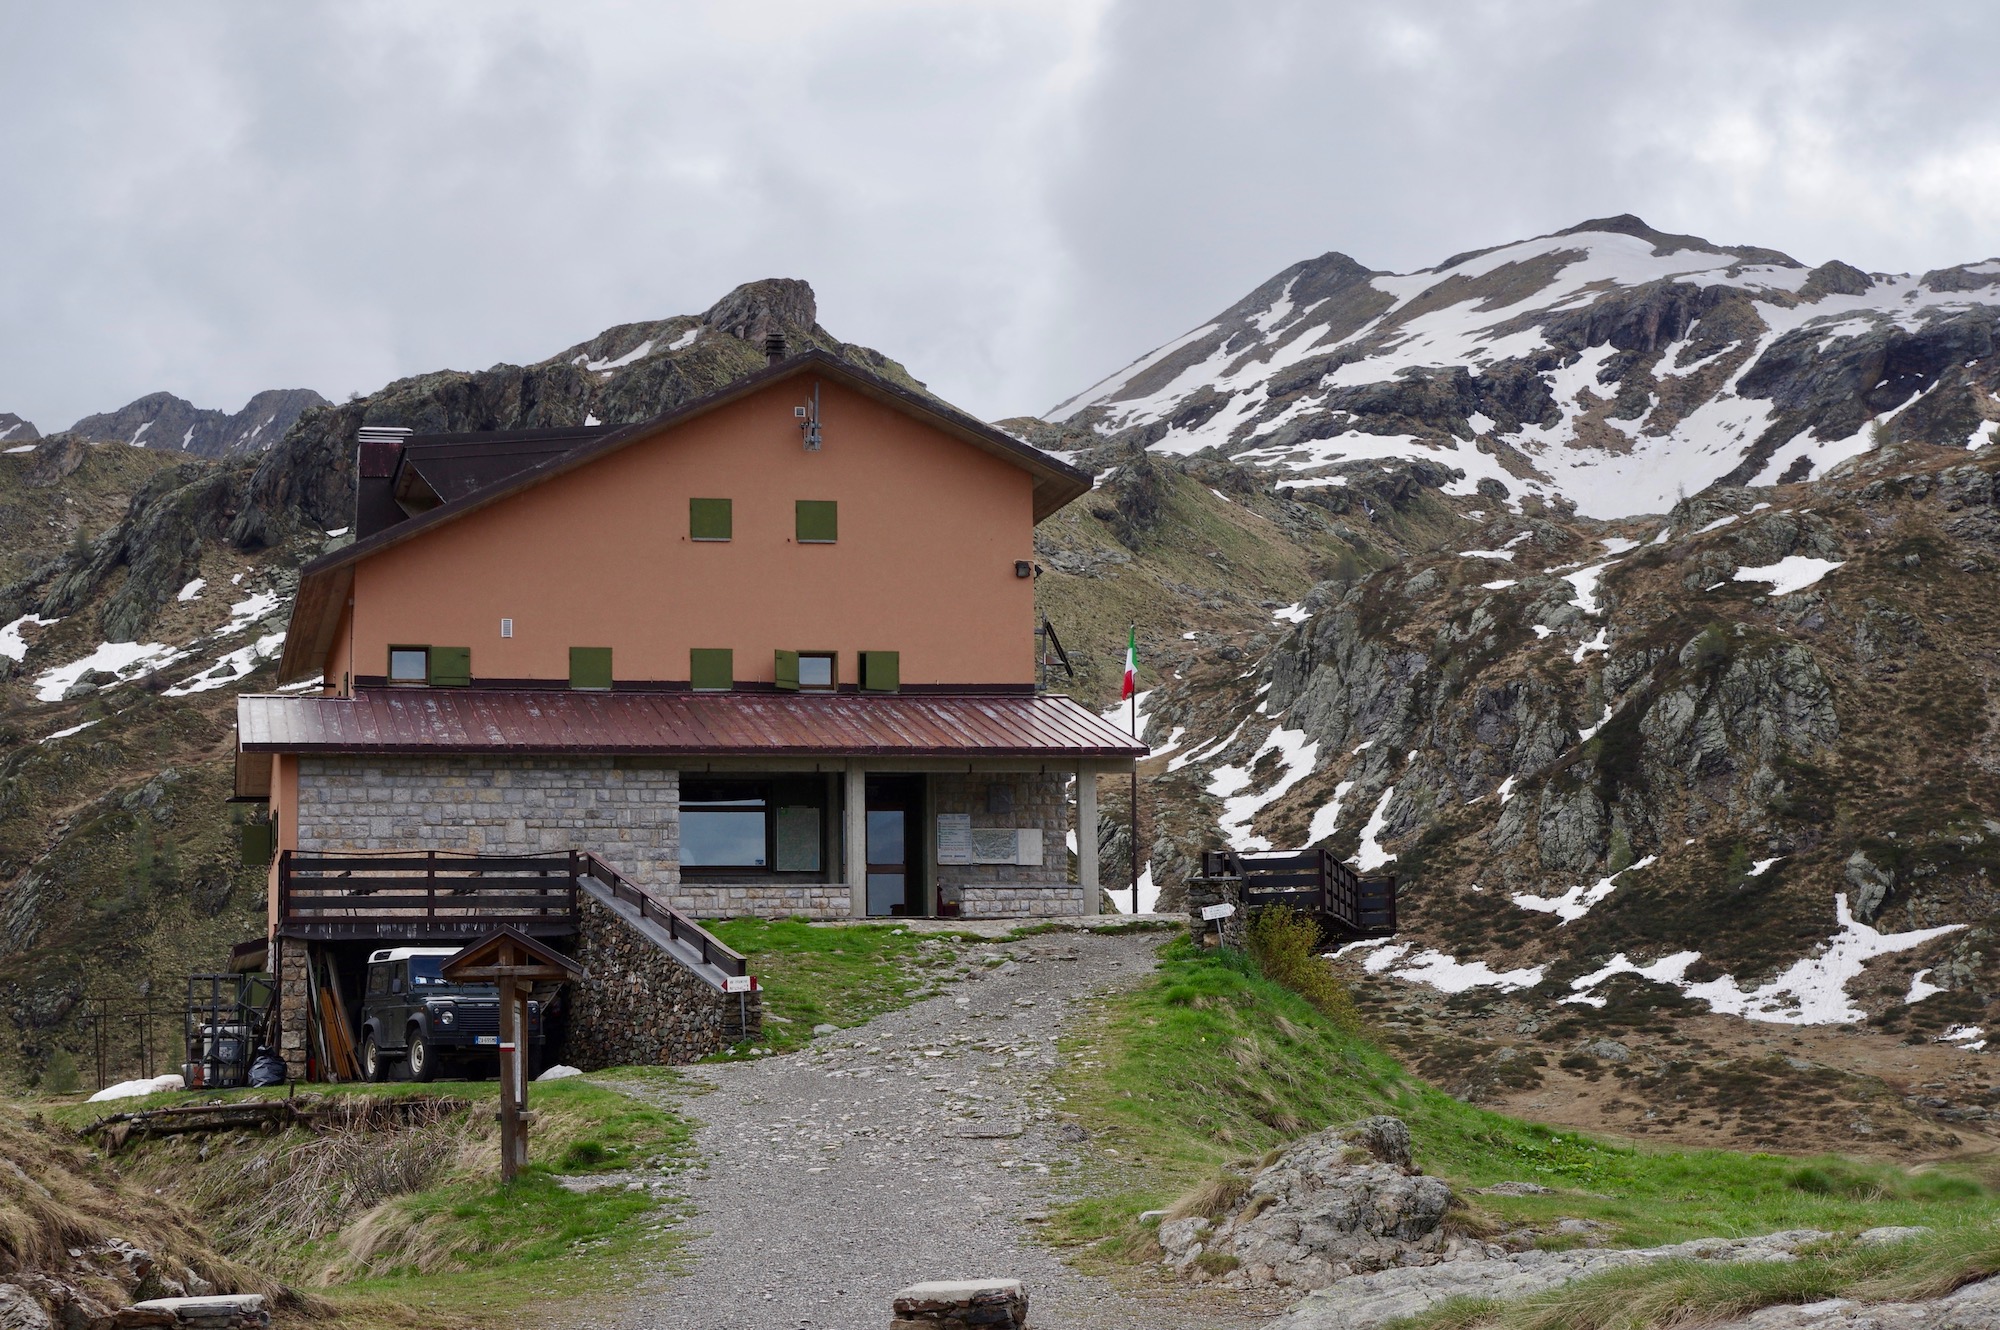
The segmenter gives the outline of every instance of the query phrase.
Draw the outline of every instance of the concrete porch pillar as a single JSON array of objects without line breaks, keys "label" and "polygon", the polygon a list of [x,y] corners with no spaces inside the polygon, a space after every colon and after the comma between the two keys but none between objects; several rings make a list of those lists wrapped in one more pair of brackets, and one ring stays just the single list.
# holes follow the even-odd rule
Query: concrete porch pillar
[{"label": "concrete porch pillar", "polygon": [[1089,764],[1079,765],[1076,781],[1076,822],[1078,883],[1083,895],[1082,912],[1085,916],[1100,914],[1102,894],[1099,883],[1097,773]]},{"label": "concrete porch pillar", "polygon": [[865,770],[861,764],[850,758],[845,769],[843,808],[843,835],[842,840],[845,876],[850,888],[850,907],[852,918],[864,918],[867,914],[866,857]]}]

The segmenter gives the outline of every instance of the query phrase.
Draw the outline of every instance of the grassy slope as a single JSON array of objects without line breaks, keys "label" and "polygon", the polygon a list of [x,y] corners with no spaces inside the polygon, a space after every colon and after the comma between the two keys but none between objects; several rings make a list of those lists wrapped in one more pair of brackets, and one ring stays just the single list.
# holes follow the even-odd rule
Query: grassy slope
[{"label": "grassy slope", "polygon": [[1620,1245],[1646,1245],[1709,1235],[1740,1235],[1807,1227],[1843,1232],[1885,1224],[1951,1225],[1990,1219],[2000,1207],[1976,1180],[1946,1171],[1919,1173],[1834,1159],[1799,1161],[1771,1155],[1642,1149],[1510,1119],[1461,1102],[1411,1078],[1371,1043],[1338,1027],[1293,993],[1255,974],[1243,958],[1200,955],[1181,940],[1166,948],[1161,972],[1144,987],[1109,1001],[1069,1046],[1068,1105],[1115,1155],[1099,1154],[1088,1166],[1094,1196],[1065,1210],[1058,1231],[1068,1243],[1108,1241],[1102,1255],[1144,1256],[1152,1244],[1137,1215],[1165,1207],[1233,1161],[1251,1159],[1299,1134],[1378,1112],[1396,1113],[1412,1127],[1421,1165],[1464,1189],[1514,1179],[1555,1188],[1548,1196],[1480,1196],[1476,1203],[1498,1223],[1543,1226],[1564,1215],[1605,1223]]},{"label": "grassy slope", "polygon": [[[518,1310],[556,1299],[579,1299],[616,1291],[643,1271],[674,1263],[680,1211],[673,1199],[615,1185],[586,1193],[565,1189],[556,1177],[625,1172],[649,1175],[680,1167],[690,1159],[690,1123],[649,1101],[648,1089],[673,1092],[674,1074],[660,1068],[625,1068],[532,1087],[531,1166],[511,1187],[498,1183],[493,1082],[437,1082],[424,1091],[472,1101],[470,1108],[434,1126],[353,1138],[292,1132],[273,1139],[240,1134],[136,1142],[117,1157],[116,1169],[130,1185],[159,1189],[192,1212],[232,1258],[325,1296],[351,1325],[479,1327],[519,1324]],[[107,1108],[128,1111],[197,1100],[181,1093],[103,1105],[72,1104],[43,1110],[62,1125],[81,1128]],[[338,1086],[337,1095],[408,1095],[416,1086]],[[219,1097],[283,1096],[280,1091],[233,1091]]]}]

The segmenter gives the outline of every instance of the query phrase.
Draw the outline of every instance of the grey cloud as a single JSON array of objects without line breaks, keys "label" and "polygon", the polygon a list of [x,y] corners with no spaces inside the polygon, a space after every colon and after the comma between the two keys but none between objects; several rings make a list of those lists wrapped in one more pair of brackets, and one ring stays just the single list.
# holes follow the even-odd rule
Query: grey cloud
[{"label": "grey cloud", "polygon": [[1963,261],[2000,249],[1986,223],[2000,199],[2000,123],[1981,62],[1997,24],[1984,4],[1908,6],[1887,23],[1879,6],[1855,4],[1258,4],[1183,3],[833,6],[774,0],[757,6],[592,4],[12,5],[0,10],[9,106],[0,134],[0,406],[51,428],[160,388],[227,410],[265,387],[308,386],[336,396],[425,369],[538,358],[615,322],[699,310],[740,280],[779,274],[813,281],[829,328],[897,356],[944,394],[989,417],[1041,409],[1215,311],[1285,263],[1336,247],[1376,267],[1402,268],[1608,212],[1637,211],[1659,226],[1900,270]]}]

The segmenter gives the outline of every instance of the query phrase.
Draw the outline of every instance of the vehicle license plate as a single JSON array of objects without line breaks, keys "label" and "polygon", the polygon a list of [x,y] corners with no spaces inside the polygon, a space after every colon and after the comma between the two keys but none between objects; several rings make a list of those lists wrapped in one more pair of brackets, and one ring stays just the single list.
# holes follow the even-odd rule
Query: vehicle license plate
[{"label": "vehicle license plate", "polygon": [[476,1045],[497,1046],[498,1042],[498,1035],[491,1036],[476,1036],[475,1041]]}]

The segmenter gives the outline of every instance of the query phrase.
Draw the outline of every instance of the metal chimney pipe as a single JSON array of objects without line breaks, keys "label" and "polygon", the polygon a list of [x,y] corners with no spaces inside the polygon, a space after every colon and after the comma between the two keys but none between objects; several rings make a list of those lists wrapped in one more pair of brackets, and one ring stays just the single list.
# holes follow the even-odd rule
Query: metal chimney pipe
[{"label": "metal chimney pipe", "polygon": [[765,338],[765,350],[768,363],[774,365],[786,358],[788,354],[786,335],[779,331],[768,332]]}]

